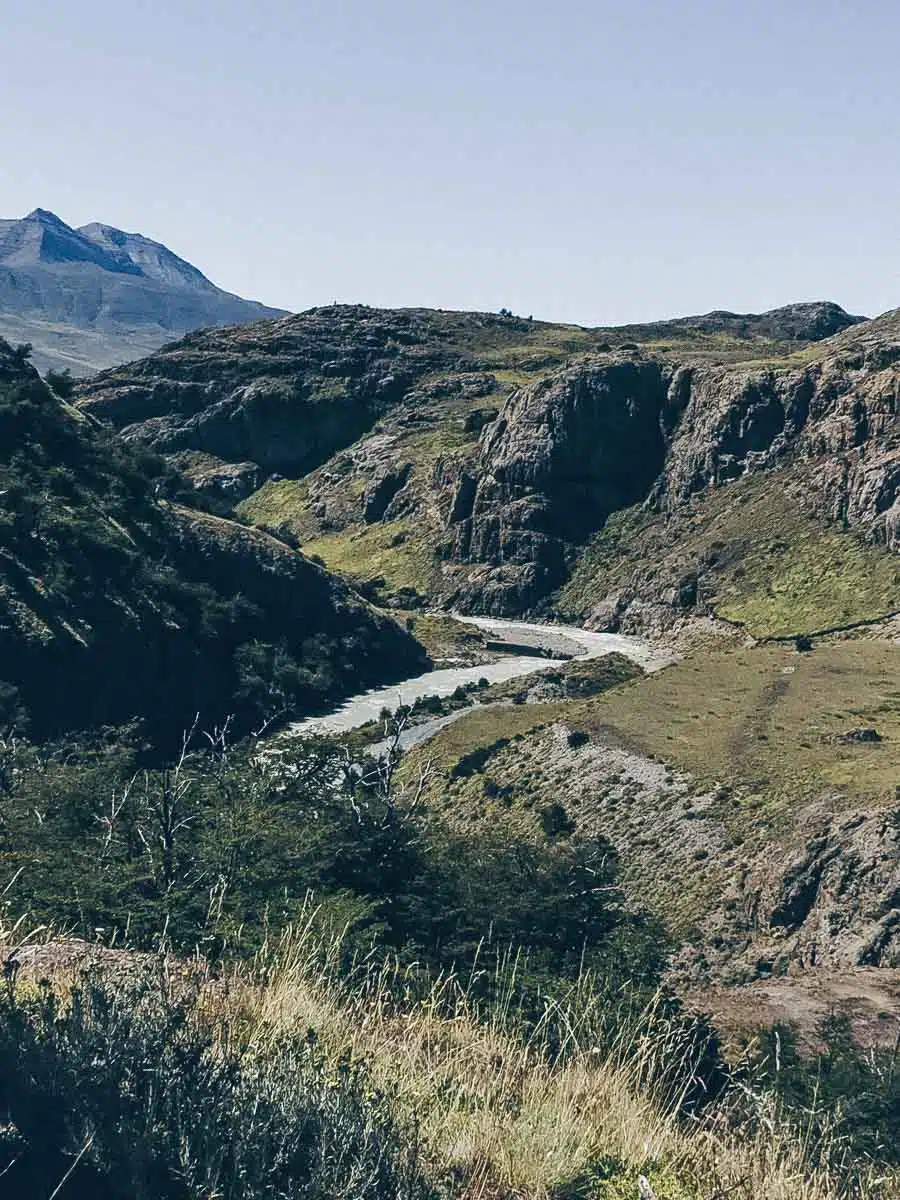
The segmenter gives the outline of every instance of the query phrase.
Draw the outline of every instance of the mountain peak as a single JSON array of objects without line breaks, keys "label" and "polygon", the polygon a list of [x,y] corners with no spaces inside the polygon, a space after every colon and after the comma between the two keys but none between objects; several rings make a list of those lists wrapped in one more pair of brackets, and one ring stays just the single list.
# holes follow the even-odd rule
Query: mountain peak
[{"label": "mountain peak", "polygon": [[42,224],[57,227],[70,228],[52,211],[37,207],[29,213],[22,219],[25,221],[36,221]]},{"label": "mountain peak", "polygon": [[141,356],[196,328],[237,324],[285,314],[220,290],[198,269],[155,240],[98,221],[74,229],[49,209],[37,207],[23,218],[0,220],[0,336],[35,344],[35,361],[41,369],[69,367],[78,375]]},{"label": "mountain peak", "polygon": [[49,210],[36,208],[23,219],[0,221],[0,265],[19,268],[48,264],[90,263],[107,271],[131,274],[139,273],[139,269],[121,252],[112,255],[83,236]]}]

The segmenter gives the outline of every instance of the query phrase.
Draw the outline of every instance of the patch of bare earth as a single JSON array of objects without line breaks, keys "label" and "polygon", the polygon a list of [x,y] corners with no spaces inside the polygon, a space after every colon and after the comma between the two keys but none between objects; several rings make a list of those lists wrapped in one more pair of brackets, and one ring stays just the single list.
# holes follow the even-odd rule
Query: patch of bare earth
[{"label": "patch of bare earth", "polygon": [[900,1038],[900,969],[872,968],[849,969],[836,973],[830,970],[813,969],[731,988],[714,987],[690,991],[683,997],[691,1009],[709,1014],[719,1031],[744,1039],[761,1028],[779,1024],[792,1026],[801,1053],[813,1053],[822,1048],[816,1034],[825,1018],[839,1016],[849,1018],[856,1043],[863,1047],[893,1047]]}]

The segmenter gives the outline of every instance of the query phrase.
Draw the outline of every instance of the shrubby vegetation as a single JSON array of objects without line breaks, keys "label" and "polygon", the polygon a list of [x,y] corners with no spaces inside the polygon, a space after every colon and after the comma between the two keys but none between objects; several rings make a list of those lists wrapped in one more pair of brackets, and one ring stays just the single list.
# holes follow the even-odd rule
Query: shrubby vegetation
[{"label": "shrubby vegetation", "polygon": [[854,1041],[848,1017],[833,1015],[825,1018],[817,1031],[818,1051],[804,1056],[799,1053],[793,1031],[785,1025],[763,1032],[753,1054],[758,1062],[758,1077],[782,1099],[788,1111],[803,1115],[813,1148],[819,1146],[825,1129],[838,1130],[850,1160],[900,1165],[900,1045],[862,1049]]},{"label": "shrubby vegetation", "polygon": [[391,620],[376,617],[337,582],[282,545],[207,514],[185,511],[179,504],[189,496],[180,477],[153,454],[127,445],[60,402],[27,363],[27,356],[0,343],[0,724],[13,724],[39,738],[143,716],[157,742],[171,747],[198,711],[220,721],[230,715],[246,731],[291,711],[310,711],[361,685],[426,666],[425,652]]},{"label": "shrubby vegetation", "polygon": [[372,1093],[361,1062],[329,1062],[311,1034],[282,1035],[262,1052],[250,1042],[216,1038],[213,1024],[200,1022],[189,998],[174,998],[164,978],[150,967],[125,986],[89,978],[79,981],[63,1001],[47,986],[23,997],[11,989],[0,995],[0,1133],[4,1196],[14,1200],[61,1194],[73,1200],[110,1200],[128,1197],[173,1200],[214,1196],[226,1200],[255,1200],[277,1196],[327,1200],[340,1195],[362,1200],[430,1200],[435,1194],[419,1165],[414,1127],[399,1127],[385,1096]]},{"label": "shrubby vegetation", "polygon": [[342,747],[331,740],[293,740],[263,752],[254,740],[229,747],[227,729],[208,735],[193,731],[175,765],[160,769],[147,765],[148,749],[133,730],[37,747],[8,740],[0,756],[0,810],[3,863],[10,874],[22,871],[15,889],[21,905],[37,919],[90,937],[96,929],[138,947],[153,947],[161,929],[180,953],[200,947],[210,956],[252,953],[265,938],[297,918],[312,893],[327,918],[339,927],[349,924],[348,947],[363,952],[375,944],[437,970],[472,967],[487,942],[504,950],[514,944],[529,953],[529,976],[576,977],[587,963],[614,979],[654,988],[667,946],[660,927],[648,917],[628,911],[615,882],[616,854],[603,839],[551,841],[500,828],[477,839],[452,830],[398,792],[389,774],[372,763],[352,764]]},{"label": "shrubby vegetation", "polygon": [[[72,1195],[425,1197],[433,1186],[448,1195],[549,1195],[549,1176],[583,1196],[647,1170],[675,1196],[701,1196],[709,1178],[741,1195],[785,1195],[772,1181],[809,1171],[808,1197],[837,1197],[830,1180],[866,1196],[889,1195],[864,1183],[871,1164],[890,1162],[896,1140],[896,1086],[875,1074],[845,1039],[816,1063],[796,1060],[783,1033],[777,1059],[769,1043],[732,1084],[710,1031],[657,990],[667,944],[656,922],[627,908],[617,887],[615,855],[604,841],[582,838],[544,812],[532,835],[502,826],[479,841],[456,833],[398,785],[390,763],[354,762],[335,741],[228,744],[228,730],[193,733],[169,767],[154,766],[136,728],[38,747],[7,739],[0,755],[0,821],[8,906],[72,933],[130,947],[167,947],[187,963],[216,963],[223,976],[195,985],[171,980],[164,960],[124,954],[125,974],[77,977],[61,991],[9,978],[0,1008],[0,1122],[25,1195],[38,1194],[78,1161]],[[654,1153],[633,1154],[639,1122],[653,1129]],[[521,1162],[508,1161],[509,1137],[531,1138]],[[741,1190],[739,1171],[752,1170],[754,1191]],[[472,1126],[460,1144],[447,1130]]]}]

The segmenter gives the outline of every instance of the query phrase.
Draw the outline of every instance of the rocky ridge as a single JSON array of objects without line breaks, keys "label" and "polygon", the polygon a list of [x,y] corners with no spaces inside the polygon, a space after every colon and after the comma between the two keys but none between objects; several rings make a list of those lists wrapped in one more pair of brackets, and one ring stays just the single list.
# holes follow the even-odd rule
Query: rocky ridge
[{"label": "rocky ridge", "polygon": [[[206,495],[240,503],[245,516],[302,544],[359,580],[384,576],[384,595],[398,592],[501,615],[533,609],[565,580],[578,549],[616,511],[651,497],[656,504],[737,474],[778,435],[777,400],[768,395],[790,352],[813,353],[808,337],[867,328],[834,305],[798,305],[756,317],[717,314],[640,328],[655,339],[640,347],[629,341],[633,331],[554,326],[515,317],[335,306],[239,330],[195,334],[151,358],[99,377],[79,389],[78,404],[118,428],[126,439],[164,452]],[[721,430],[706,405],[709,398],[719,405]]]}]

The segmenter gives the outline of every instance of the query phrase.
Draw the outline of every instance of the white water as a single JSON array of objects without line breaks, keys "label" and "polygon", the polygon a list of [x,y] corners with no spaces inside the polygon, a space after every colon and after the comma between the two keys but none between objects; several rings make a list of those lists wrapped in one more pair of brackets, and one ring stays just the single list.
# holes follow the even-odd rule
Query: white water
[{"label": "white water", "polygon": [[[371,690],[351,697],[331,713],[292,724],[289,732],[297,734],[345,732],[377,719],[384,708],[395,710],[402,705],[410,705],[420,698],[449,696],[460,686],[486,679],[493,684],[532,674],[563,664],[568,659],[510,655],[495,662],[469,667],[454,667],[432,671],[383,688]],[[654,647],[641,639],[612,634],[594,632],[574,626],[527,623],[483,617],[462,617],[454,615],[455,619],[478,626],[498,639],[545,648],[580,662],[617,652],[631,659],[648,671],[656,670],[672,661],[673,656]],[[434,724],[438,727],[448,721],[440,717]]]}]

